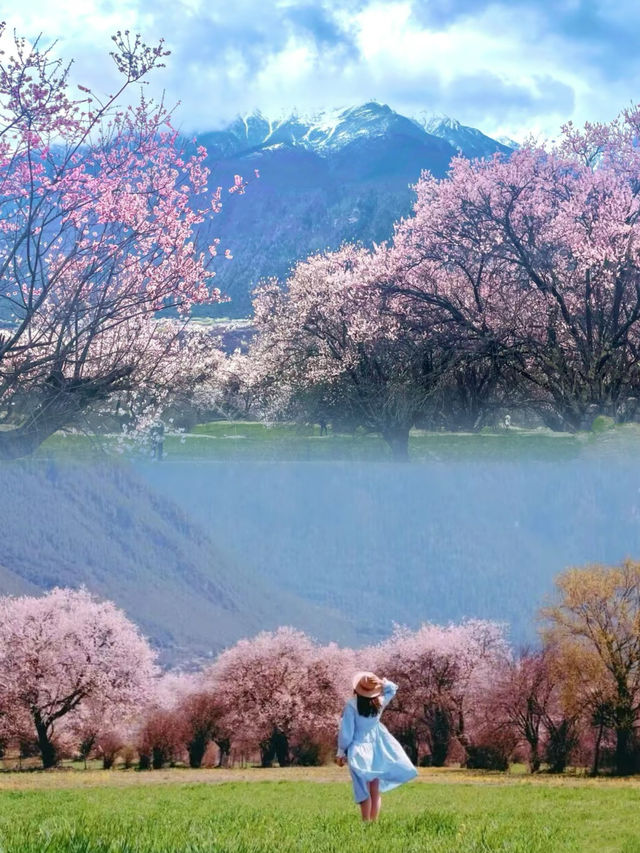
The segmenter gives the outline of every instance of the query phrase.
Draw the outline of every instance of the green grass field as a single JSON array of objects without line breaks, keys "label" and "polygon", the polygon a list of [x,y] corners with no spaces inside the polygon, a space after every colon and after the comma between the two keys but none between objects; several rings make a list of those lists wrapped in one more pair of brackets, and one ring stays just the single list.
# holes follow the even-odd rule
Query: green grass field
[{"label": "green grass field", "polygon": [[216,853],[419,853],[553,853],[560,850],[580,853],[638,853],[640,849],[640,782],[567,778],[560,780],[451,771],[421,770],[419,779],[385,796],[380,822],[361,825],[345,772],[334,768],[311,769],[206,771],[177,770],[140,773],[134,771],[26,773],[0,775],[0,850],[4,853]]},{"label": "green grass field", "polygon": [[[166,461],[194,460],[225,461],[239,460],[295,461],[351,460],[386,461],[391,459],[389,448],[378,435],[358,431],[354,434],[332,433],[321,437],[318,427],[281,424],[270,426],[254,422],[217,421],[196,426],[190,434],[167,434],[163,443]],[[530,458],[543,461],[560,461],[575,458],[589,449],[612,447],[623,444],[640,448],[640,426],[629,423],[603,434],[583,433],[573,435],[542,430],[489,431],[481,433],[438,433],[413,430],[410,439],[410,456],[413,461],[435,461]],[[139,454],[139,449],[123,450],[116,437],[58,433],[46,441],[37,451],[36,457],[75,458],[92,458],[130,453]]]}]

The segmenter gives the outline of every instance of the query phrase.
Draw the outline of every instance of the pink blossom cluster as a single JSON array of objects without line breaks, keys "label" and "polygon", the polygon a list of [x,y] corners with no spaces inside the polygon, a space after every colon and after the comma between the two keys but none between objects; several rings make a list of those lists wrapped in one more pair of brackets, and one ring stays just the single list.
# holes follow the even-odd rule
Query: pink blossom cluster
[{"label": "pink blossom cluster", "polygon": [[396,224],[392,241],[369,250],[348,245],[297,264],[286,283],[269,282],[256,292],[255,317],[258,334],[243,364],[247,389],[253,393],[255,410],[267,418],[301,416],[347,422],[380,432],[402,457],[411,426],[478,427],[497,410],[529,409],[553,428],[580,430],[589,412],[624,419],[640,394],[640,158],[637,142],[640,123],[640,107],[634,107],[607,125],[566,126],[559,144],[543,145],[531,140],[507,157],[497,155],[489,160],[454,159],[445,179],[423,173],[415,188],[417,198],[412,215]]},{"label": "pink blossom cluster", "polygon": [[55,764],[59,747],[93,722],[102,733],[125,727],[147,702],[156,676],[155,654],[137,628],[110,602],[99,602],[85,590],[56,589],[40,597],[0,598],[0,727],[5,738],[36,740],[45,767]]},{"label": "pink blossom cluster", "polygon": [[99,757],[107,769],[117,760],[157,768],[169,762],[187,762],[192,766],[258,759],[262,764],[321,763],[332,758],[342,708],[352,693],[352,675],[362,669],[373,670],[398,684],[397,696],[385,712],[385,723],[415,761],[439,765],[453,761],[498,769],[513,760],[527,761],[534,772],[545,762],[560,772],[569,761],[596,766],[602,749],[612,745],[616,722],[611,711],[612,683],[593,655],[575,658],[581,647],[561,647],[548,643],[540,650],[514,654],[501,625],[481,619],[446,625],[427,623],[416,629],[397,626],[391,636],[374,646],[358,649],[320,644],[301,631],[287,626],[242,640],[219,653],[214,662],[197,671],[158,670],[153,652],[136,627],[112,603],[99,601],[84,590],[57,589],[40,597],[0,598],[0,745],[7,755],[32,748],[49,767],[65,756]]},{"label": "pink blossom cluster", "polygon": [[[12,54],[0,64],[0,312],[7,320],[0,334],[0,415],[16,429],[2,431],[0,455],[22,455],[57,428],[73,421],[92,403],[133,386],[143,363],[152,364],[159,351],[155,316],[170,307],[187,316],[192,305],[222,298],[212,283],[216,241],[206,250],[199,246],[199,227],[220,209],[221,189],[209,195],[205,148],[190,150],[172,127],[170,110],[141,96],[137,105],[121,108],[123,92],[158,66],[165,53],[163,46],[149,47],[127,33],[115,36],[113,57],[124,78],[120,89],[103,101],[83,86],[80,100],[71,95],[66,68],[45,48],[18,38]],[[244,193],[247,182],[237,175],[231,191]],[[173,349],[168,345],[162,358],[170,360]]]}]

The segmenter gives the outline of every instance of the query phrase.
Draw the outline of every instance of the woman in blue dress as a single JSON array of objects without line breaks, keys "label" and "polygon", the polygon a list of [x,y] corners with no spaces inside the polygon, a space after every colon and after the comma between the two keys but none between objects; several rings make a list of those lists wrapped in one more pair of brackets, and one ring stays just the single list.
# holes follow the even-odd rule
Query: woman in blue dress
[{"label": "woman in blue dress", "polygon": [[354,676],[353,685],[354,695],[345,705],[340,726],[336,762],[341,766],[348,764],[352,780],[355,801],[360,804],[362,819],[368,821],[377,819],[381,804],[381,794],[394,788],[416,776],[417,772],[400,744],[380,721],[381,713],[397,691],[397,685],[386,679],[381,679],[372,672],[359,672]]}]

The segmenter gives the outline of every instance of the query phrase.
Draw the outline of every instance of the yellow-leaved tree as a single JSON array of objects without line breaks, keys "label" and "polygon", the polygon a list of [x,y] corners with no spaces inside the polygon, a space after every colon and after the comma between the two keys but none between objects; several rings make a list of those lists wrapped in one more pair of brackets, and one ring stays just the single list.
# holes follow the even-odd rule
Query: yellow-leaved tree
[{"label": "yellow-leaved tree", "polygon": [[640,709],[640,562],[625,560],[621,565],[612,567],[596,564],[566,570],[556,578],[556,601],[541,612],[544,623],[544,640],[558,650],[557,664],[565,671],[566,683],[574,693],[575,700],[591,711],[594,719],[606,708],[610,708],[611,725],[615,730],[615,772],[624,775],[634,771],[635,726]]}]

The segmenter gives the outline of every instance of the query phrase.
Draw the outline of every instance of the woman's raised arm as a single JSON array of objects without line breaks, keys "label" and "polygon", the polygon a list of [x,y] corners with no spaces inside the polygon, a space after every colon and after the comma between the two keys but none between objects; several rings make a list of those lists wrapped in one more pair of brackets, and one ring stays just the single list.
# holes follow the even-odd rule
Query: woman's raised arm
[{"label": "woman's raised arm", "polygon": [[389,680],[383,677],[382,681],[383,685],[382,702],[382,706],[383,708],[389,703],[396,693],[398,688],[396,684]]}]

